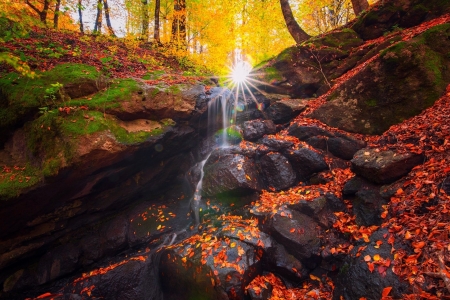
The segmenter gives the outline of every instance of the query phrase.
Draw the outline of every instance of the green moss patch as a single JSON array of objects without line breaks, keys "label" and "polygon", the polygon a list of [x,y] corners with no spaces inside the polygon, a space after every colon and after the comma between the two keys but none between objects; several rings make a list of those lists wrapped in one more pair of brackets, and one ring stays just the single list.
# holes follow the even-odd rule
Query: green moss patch
[{"label": "green moss patch", "polygon": [[2,200],[17,197],[23,190],[32,186],[39,182],[41,177],[37,175],[38,170],[30,166],[20,168],[16,166],[10,167],[3,166],[0,172],[0,200]]}]

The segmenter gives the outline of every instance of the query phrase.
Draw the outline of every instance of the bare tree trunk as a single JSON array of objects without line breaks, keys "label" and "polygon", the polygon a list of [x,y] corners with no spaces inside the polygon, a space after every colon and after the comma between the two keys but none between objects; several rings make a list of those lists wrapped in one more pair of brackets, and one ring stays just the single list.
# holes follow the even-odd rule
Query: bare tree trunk
[{"label": "bare tree trunk", "polygon": [[294,17],[288,0],[280,0],[280,3],[282,11],[288,30],[295,41],[298,44],[310,38],[310,36],[299,26]]},{"label": "bare tree trunk", "polygon": [[160,0],[155,0],[155,12],[154,31],[154,39],[159,45],[160,41]]},{"label": "bare tree trunk", "polygon": [[186,4],[185,0],[175,0],[174,5],[174,19],[172,25],[172,38],[171,42],[181,49],[186,49]]},{"label": "bare tree trunk", "polygon": [[110,10],[108,5],[107,0],[103,0],[105,13],[105,17],[109,33],[111,35],[115,37],[116,36],[114,31],[112,27],[112,25],[110,19]]},{"label": "bare tree trunk", "polygon": [[98,0],[97,7],[97,14],[94,29],[94,33],[100,33],[101,35],[102,23],[102,6],[103,8],[102,0]]},{"label": "bare tree trunk", "polygon": [[362,11],[369,9],[369,4],[367,0],[351,0],[354,12],[357,17]]},{"label": "bare tree trunk", "polygon": [[26,0],[26,4],[28,5],[39,15],[40,21],[46,25],[47,24],[46,21],[50,3],[50,0],[45,0],[43,4],[44,5],[42,11],[41,11],[35,6],[27,0]]},{"label": "bare tree trunk", "polygon": [[143,13],[142,26],[141,39],[148,41],[149,39],[149,22],[150,16],[149,18],[148,0],[142,0],[142,7]]},{"label": "bare tree trunk", "polygon": [[57,29],[58,27],[59,18],[60,10],[61,0],[57,0],[56,4],[55,4],[54,21],[54,29]]},{"label": "bare tree trunk", "polygon": [[83,8],[82,4],[82,0],[78,0],[78,8],[79,20],[80,32],[83,33],[84,33],[83,21],[82,16],[82,8]]}]

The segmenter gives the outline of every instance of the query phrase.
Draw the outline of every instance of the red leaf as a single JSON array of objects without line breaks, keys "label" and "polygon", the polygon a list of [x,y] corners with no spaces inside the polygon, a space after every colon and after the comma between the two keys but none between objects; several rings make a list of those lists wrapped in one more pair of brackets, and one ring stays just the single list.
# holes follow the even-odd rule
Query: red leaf
[{"label": "red leaf", "polygon": [[393,287],[387,287],[383,289],[382,293],[382,297],[384,297],[388,296],[392,288]]}]

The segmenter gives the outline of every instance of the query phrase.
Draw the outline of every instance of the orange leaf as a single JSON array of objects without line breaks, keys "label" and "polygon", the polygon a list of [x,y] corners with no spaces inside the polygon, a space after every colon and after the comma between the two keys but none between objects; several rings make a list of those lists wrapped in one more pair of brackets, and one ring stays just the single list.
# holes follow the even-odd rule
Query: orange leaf
[{"label": "orange leaf", "polygon": [[368,262],[372,260],[371,259],[370,255],[366,255],[364,258],[364,261]]},{"label": "orange leaf", "polygon": [[405,235],[405,239],[407,239],[407,240],[412,238],[413,237],[411,233],[408,231],[407,231]]},{"label": "orange leaf", "polygon": [[382,297],[384,297],[388,296],[392,288],[393,287],[387,287],[383,289],[382,293]]},{"label": "orange leaf", "polygon": [[379,261],[380,259],[380,255],[379,254],[375,254],[373,258],[375,262],[376,261]]},{"label": "orange leaf", "polygon": [[413,242],[412,245],[414,248],[422,249],[425,245],[425,242],[421,241],[419,242]]},{"label": "orange leaf", "polygon": [[311,274],[309,275],[312,280],[315,280],[320,282],[321,281],[320,278],[317,277]]},{"label": "orange leaf", "polygon": [[295,232],[295,228],[293,228],[289,231],[292,233]]},{"label": "orange leaf", "polygon": [[371,262],[367,262],[369,270],[371,271],[369,272],[373,272],[374,270],[374,264]]}]

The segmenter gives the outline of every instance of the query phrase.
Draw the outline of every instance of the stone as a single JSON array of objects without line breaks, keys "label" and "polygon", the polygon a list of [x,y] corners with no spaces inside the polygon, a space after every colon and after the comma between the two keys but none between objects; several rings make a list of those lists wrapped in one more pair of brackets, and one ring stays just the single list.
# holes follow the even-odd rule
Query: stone
[{"label": "stone", "polygon": [[342,191],[343,195],[349,196],[354,195],[365,186],[369,184],[366,179],[363,178],[359,176],[355,176],[349,180],[345,183]]},{"label": "stone", "polygon": [[302,180],[306,180],[310,177],[315,173],[328,169],[328,166],[323,156],[320,154],[310,149],[306,148],[301,148],[297,150],[288,150],[283,153],[289,160],[292,165],[295,172],[297,173],[298,179]]},{"label": "stone", "polygon": [[[161,254],[161,258],[159,266],[161,283],[165,298],[172,299],[243,299],[245,292],[245,286],[253,280],[257,275],[261,274],[261,263],[255,248],[239,240],[230,239],[229,244],[221,239],[216,241],[212,241],[211,251],[202,250],[202,247],[194,247],[188,242],[166,248]],[[232,242],[234,247],[229,246]]]},{"label": "stone", "polygon": [[45,254],[39,261],[37,271],[37,280],[40,285],[44,284],[68,274],[74,271],[79,265],[80,250],[73,244],[66,244],[55,248]]},{"label": "stone", "polygon": [[356,217],[356,223],[360,226],[364,226],[381,225],[382,221],[381,214],[384,211],[382,206],[388,203],[379,193],[381,187],[373,185],[366,185],[355,194],[356,197],[352,200],[353,208],[353,212]]},{"label": "stone", "polygon": [[380,151],[376,149],[369,149],[365,149],[359,150],[351,161],[352,166],[351,167],[352,171],[358,175],[365,178],[370,181],[379,184],[388,184],[408,174],[412,168],[422,163],[424,159],[423,155],[411,153],[405,153],[399,154],[392,151]]},{"label": "stone", "polygon": [[[393,287],[389,295],[395,299],[402,299],[404,294],[408,294],[412,292],[408,284],[392,272],[392,267],[388,268],[381,266],[375,265],[375,271],[371,272],[363,258],[368,254],[372,260],[375,255],[379,255],[381,258],[386,259],[394,260],[391,250],[391,246],[388,242],[389,234],[387,229],[380,229],[371,235],[369,244],[363,244],[368,247],[361,252],[359,257],[355,256],[356,252],[359,247],[355,246],[354,250],[346,257],[335,282],[336,287],[334,291],[333,299],[339,299],[341,296],[346,299],[359,299],[362,297],[369,299],[381,299],[383,289],[387,287]],[[376,249],[376,241],[384,242]],[[395,244],[397,250],[403,246]]]},{"label": "stone", "polygon": [[278,243],[273,242],[272,247],[268,248],[265,252],[263,259],[264,268],[270,271],[281,275],[292,280],[301,280],[307,278],[308,271],[299,260],[292,255],[286,250],[284,246]]},{"label": "stone", "polygon": [[274,134],[276,131],[276,127],[272,120],[264,120],[258,119],[256,120],[248,121],[244,122],[243,127],[242,125],[243,131],[243,135],[244,139],[250,141],[254,141],[262,137],[267,134]]},{"label": "stone", "polygon": [[288,130],[289,135],[296,137],[302,141],[305,141],[313,137],[322,136],[329,137],[333,137],[334,135],[330,132],[319,127],[315,126],[301,126],[295,123],[289,127]]},{"label": "stone", "polygon": [[[279,243],[285,247],[289,252],[291,254],[302,262],[306,267],[311,269],[317,266],[318,260],[317,260],[320,253],[320,244],[319,233],[317,229],[319,225],[310,217],[293,210],[285,208],[280,210],[272,216],[270,227],[272,237]],[[296,229],[293,232],[292,229]]]},{"label": "stone", "polygon": [[269,119],[273,120],[274,123],[279,124],[287,123],[288,122],[299,114],[306,109],[308,101],[301,99],[287,99],[285,100],[281,100],[274,103],[270,105],[270,107],[266,109],[266,113]]},{"label": "stone", "polygon": [[261,139],[260,143],[268,148],[269,151],[280,152],[286,149],[291,148],[294,144],[293,142],[277,139],[273,137],[265,137]]},{"label": "stone", "polygon": [[346,136],[344,137],[332,137],[328,138],[327,143],[328,147],[327,150],[337,157],[347,160],[351,160],[356,152],[366,146],[365,142]]},{"label": "stone", "polygon": [[210,196],[226,193],[249,193],[253,191],[261,191],[263,186],[261,181],[260,174],[254,161],[254,160],[239,154],[225,154],[221,155],[221,151],[220,149],[214,150],[204,167],[203,194]]},{"label": "stone", "polygon": [[268,186],[273,188],[276,190],[281,190],[286,189],[292,186],[296,181],[296,174],[293,169],[291,165],[286,157],[279,153],[272,153],[272,152],[263,156],[260,161],[261,168]]}]

